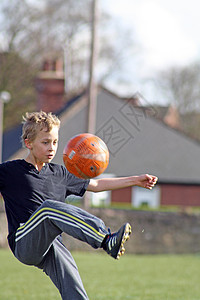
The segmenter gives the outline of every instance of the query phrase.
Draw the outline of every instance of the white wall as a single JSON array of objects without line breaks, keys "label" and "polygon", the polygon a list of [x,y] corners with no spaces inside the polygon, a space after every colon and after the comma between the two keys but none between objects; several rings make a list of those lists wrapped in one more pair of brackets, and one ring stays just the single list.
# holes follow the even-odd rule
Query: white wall
[{"label": "white wall", "polygon": [[135,207],[139,207],[142,205],[146,205],[153,208],[160,206],[160,188],[159,186],[155,186],[152,190],[148,190],[140,187],[133,187],[132,190],[132,205]]}]

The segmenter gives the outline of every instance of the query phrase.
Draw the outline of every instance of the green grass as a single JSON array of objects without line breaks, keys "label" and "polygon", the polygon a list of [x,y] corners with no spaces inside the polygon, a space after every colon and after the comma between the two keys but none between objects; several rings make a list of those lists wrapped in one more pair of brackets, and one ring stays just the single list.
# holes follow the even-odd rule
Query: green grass
[{"label": "green grass", "polygon": [[[131,203],[120,202],[116,202],[115,204],[114,202],[109,205],[91,206],[92,207],[97,208],[101,208],[120,209],[127,210],[142,211],[146,211],[165,212],[178,212],[178,213],[182,212],[190,214],[195,214],[199,215],[200,213],[200,208],[199,206],[195,207],[187,206],[168,206],[170,205],[165,206],[161,206],[154,208],[150,207],[147,205],[142,205],[138,207],[135,207],[131,205]],[[76,205],[81,206],[80,202],[78,205],[76,202]]]},{"label": "green grass", "polygon": [[[90,300],[159,300],[200,300],[200,255],[162,255],[152,256],[126,255],[117,261],[98,251],[87,253],[72,253],[77,263],[85,287],[88,293]],[[0,299],[5,300],[20,300],[43,299],[54,300],[61,299],[57,290],[46,275],[42,271],[35,268],[26,266],[18,262],[13,256],[9,250],[0,250]]]}]

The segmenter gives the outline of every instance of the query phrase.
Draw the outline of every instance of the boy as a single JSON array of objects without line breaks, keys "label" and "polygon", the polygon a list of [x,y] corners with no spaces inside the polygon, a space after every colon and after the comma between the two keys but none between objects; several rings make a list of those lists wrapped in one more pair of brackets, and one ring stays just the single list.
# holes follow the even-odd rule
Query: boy
[{"label": "boy", "polygon": [[17,259],[23,263],[29,265],[33,265],[43,270],[51,279],[60,292],[62,299],[67,300],[89,299],[84,288],[75,263],[70,253],[62,243],[59,236],[64,232],[76,238],[86,242],[94,248],[103,248],[108,254],[117,259],[125,252],[124,244],[128,239],[131,232],[131,227],[128,223],[123,225],[118,232],[111,234],[106,228],[103,221],[81,209],[65,203],[66,197],[71,194],[82,196],[86,190],[96,192],[121,188],[135,185],[150,189],[156,184],[157,176],[145,175],[110,179],[88,180],[80,179],[69,173],[64,166],[51,163],[56,153],[58,142],[58,134],[60,123],[59,119],[54,115],[50,113],[40,112],[26,113],[23,123],[23,128],[22,139],[25,146],[29,151],[28,156],[23,160],[16,160],[7,162],[0,165],[0,191],[4,199],[9,231],[8,240],[10,248]]}]

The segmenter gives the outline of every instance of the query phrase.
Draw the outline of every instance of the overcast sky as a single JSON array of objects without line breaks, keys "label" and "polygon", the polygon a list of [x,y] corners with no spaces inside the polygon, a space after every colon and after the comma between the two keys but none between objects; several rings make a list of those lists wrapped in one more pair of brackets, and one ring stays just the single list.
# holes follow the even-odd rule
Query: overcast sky
[{"label": "overcast sky", "polygon": [[[154,75],[156,71],[176,65],[186,65],[192,62],[200,60],[200,35],[199,31],[200,27],[200,0],[103,0],[100,4],[113,16],[124,26],[131,29],[133,36],[141,46],[141,55],[138,67],[138,80],[144,76]],[[130,77],[131,75],[131,57],[129,57],[129,63]],[[137,87],[133,85],[133,88],[140,89],[140,85],[139,82]]]},{"label": "overcast sky", "polygon": [[104,4],[108,11],[128,27],[133,28],[134,32],[144,48],[144,57],[145,61],[149,66],[157,69],[170,64],[181,64],[190,62],[200,57],[200,36],[199,32],[200,26],[200,0],[117,0],[107,0]]}]

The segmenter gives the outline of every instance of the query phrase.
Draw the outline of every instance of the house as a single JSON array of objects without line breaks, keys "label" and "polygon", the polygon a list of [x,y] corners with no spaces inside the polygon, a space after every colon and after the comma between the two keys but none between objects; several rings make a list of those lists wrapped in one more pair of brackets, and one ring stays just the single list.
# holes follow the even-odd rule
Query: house
[{"label": "house", "polygon": [[[108,168],[102,176],[127,176],[146,173],[157,175],[159,179],[157,186],[151,191],[136,187],[131,187],[107,193],[100,194],[99,197],[93,195],[92,203],[101,203],[101,201],[112,202],[122,202],[131,204],[137,207],[144,205],[155,207],[162,205],[191,206],[200,206],[200,162],[199,158],[200,150],[200,143],[195,140],[190,138],[180,131],[169,126],[158,118],[156,108],[149,106],[139,106],[135,98],[123,99],[103,88],[99,86],[97,101],[96,128],[95,134],[102,138],[109,148],[110,156],[110,162]],[[87,95],[85,92],[71,99],[61,107],[60,105],[58,114],[61,120],[61,126],[58,151],[54,159],[55,163],[63,164],[62,157],[62,152],[67,141],[73,136],[79,133],[87,132],[87,114],[88,108]],[[18,149],[11,155],[8,140],[3,149],[4,158],[23,158],[25,150],[21,149],[18,141]],[[42,79],[44,81],[44,73]],[[5,156],[9,153],[9,157]],[[39,93],[42,91],[38,89]]]}]

